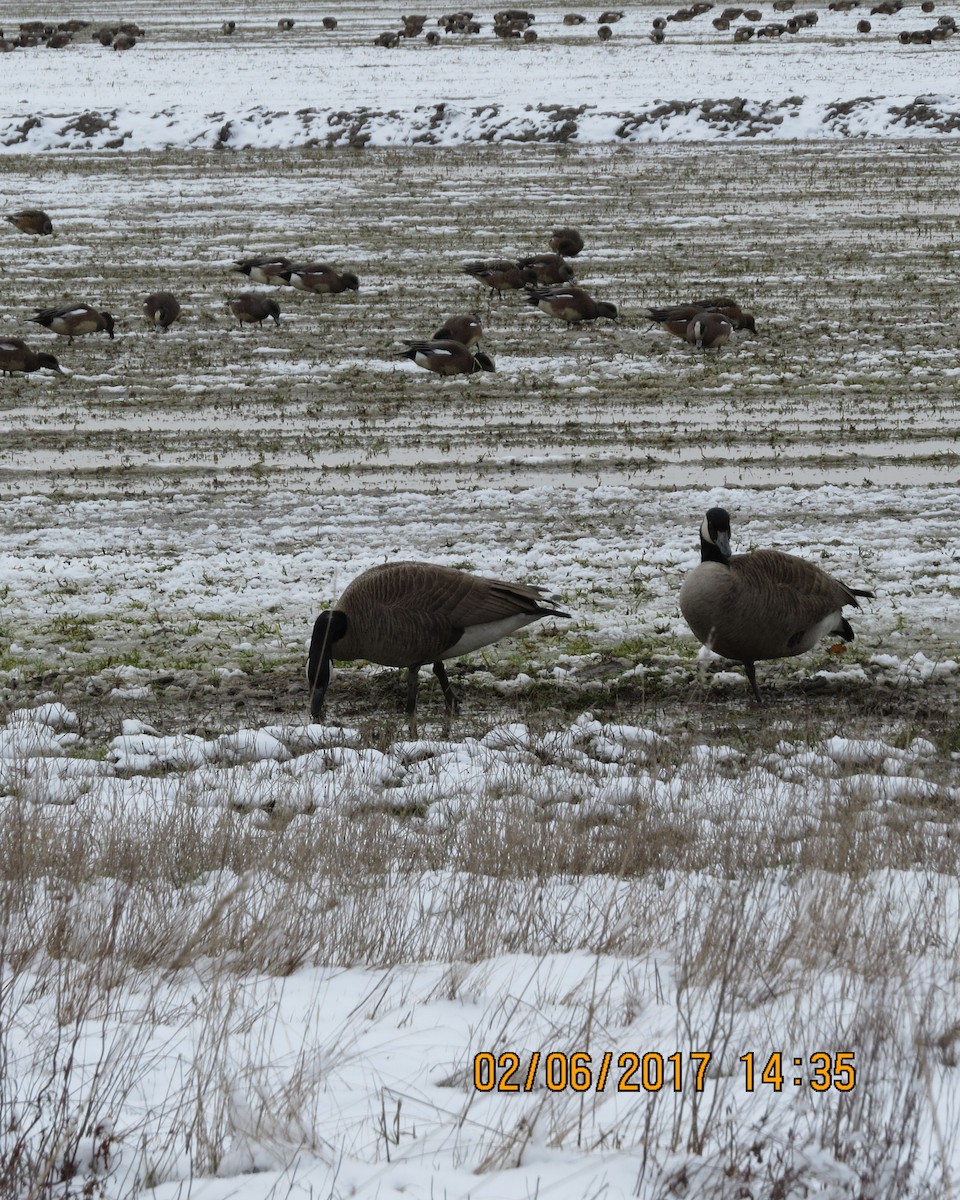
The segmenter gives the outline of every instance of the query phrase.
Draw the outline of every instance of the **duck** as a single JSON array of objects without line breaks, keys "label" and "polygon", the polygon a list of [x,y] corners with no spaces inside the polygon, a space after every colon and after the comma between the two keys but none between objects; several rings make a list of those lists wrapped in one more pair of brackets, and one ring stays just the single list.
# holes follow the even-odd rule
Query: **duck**
[{"label": "duck", "polygon": [[564,258],[576,257],[584,248],[584,241],[582,235],[577,229],[570,227],[563,227],[553,230],[549,243],[551,250]]},{"label": "duck", "polygon": [[115,320],[109,312],[101,312],[86,304],[74,304],[61,307],[38,311],[35,316],[28,318],[31,322],[44,326],[60,336],[66,336],[71,343],[74,337],[104,331],[112,341],[114,337]]},{"label": "duck", "polygon": [[680,610],[698,641],[719,655],[742,662],[757,704],[763,704],[754,669],[756,661],[800,655],[813,647],[823,636],[836,635],[846,642],[854,640],[854,632],[841,610],[847,606],[859,607],[858,598],[873,598],[873,591],[848,587],[808,560],[776,550],[760,550],[732,556],[730,547],[731,525],[729,512],[719,506],[707,510],[700,531],[701,563],[684,579],[679,598]]},{"label": "duck", "polygon": [[289,259],[281,255],[272,255],[237,261],[231,269],[244,274],[248,276],[252,282],[267,284],[274,283],[281,272],[290,267],[291,263]]},{"label": "duck", "polygon": [[434,333],[432,341],[449,340],[458,342],[471,349],[483,338],[483,330],[479,318],[474,314],[462,314],[448,317],[440,328]]},{"label": "duck", "polygon": [[228,305],[241,326],[246,323],[257,323],[262,327],[264,321],[269,318],[273,319],[275,324],[279,324],[280,308],[278,303],[270,297],[256,292],[243,292],[227,301]]},{"label": "duck", "polygon": [[687,341],[699,349],[707,349],[713,347],[718,347],[728,340],[733,330],[731,322],[719,313],[712,311],[704,311],[697,315],[689,322],[685,336]]},{"label": "duck", "polygon": [[704,299],[658,308],[652,307],[645,310],[650,320],[660,325],[681,338],[686,338],[687,327],[694,318],[705,312],[715,312],[727,319],[734,328],[756,332],[755,318],[752,314],[743,311],[736,301],[728,297],[708,297]]},{"label": "duck", "polygon": [[445,376],[477,373],[481,371],[495,371],[495,365],[492,359],[482,351],[471,352],[467,345],[452,339],[436,339],[430,340],[408,342],[408,348],[400,354],[427,370]]},{"label": "duck", "polygon": [[64,373],[54,355],[42,352],[36,352],[21,339],[12,337],[1,337],[0,342],[0,374],[9,375],[16,373],[31,373],[43,368],[50,369],[60,374]]},{"label": "duck", "polygon": [[535,290],[528,298],[528,302],[547,314],[572,324],[603,318],[614,320],[618,319],[618,310],[614,304],[596,300],[584,290],[575,286],[569,285]]},{"label": "duck", "polygon": [[535,278],[531,273],[524,271],[517,263],[506,260],[476,262],[464,265],[463,272],[468,274],[497,293],[500,299],[504,290],[519,290],[533,283]]},{"label": "duck", "polygon": [[519,259],[517,265],[530,281],[541,287],[569,283],[575,278],[573,268],[557,253],[545,253]]},{"label": "duck", "polygon": [[359,292],[359,281],[356,275],[349,272],[340,272],[328,265],[319,263],[299,266],[292,266],[277,272],[277,277],[299,290],[320,294],[338,294],[348,290]]},{"label": "duck", "polygon": [[414,561],[397,561],[372,567],[350,582],[331,610],[321,612],[314,623],[307,666],[307,678],[311,691],[311,718],[318,720],[330,681],[332,661],[367,660],[384,666],[407,667],[407,713],[415,714],[420,666],[430,663],[440,684],[447,710],[456,713],[459,704],[445,671],[443,662],[493,643],[544,617],[567,618],[571,615],[545,601],[545,588],[483,577],[455,568]]},{"label": "duck", "polygon": [[175,296],[167,291],[158,291],[146,296],[143,306],[147,319],[165,331],[178,319],[181,313],[181,306]]},{"label": "duck", "polygon": [[12,224],[22,233],[39,236],[48,236],[53,234],[53,227],[51,219],[47,213],[39,209],[24,209],[19,212],[6,216],[6,220]]}]

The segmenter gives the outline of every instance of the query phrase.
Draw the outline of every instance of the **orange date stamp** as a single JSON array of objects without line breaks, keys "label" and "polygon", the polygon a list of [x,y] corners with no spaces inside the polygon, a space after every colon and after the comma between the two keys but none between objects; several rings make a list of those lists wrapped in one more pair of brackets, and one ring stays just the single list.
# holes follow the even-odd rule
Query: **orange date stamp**
[{"label": "orange date stamp", "polygon": [[[584,1051],[531,1051],[478,1052],[473,1059],[473,1084],[476,1092],[527,1093],[544,1088],[550,1091],[642,1093],[704,1091],[708,1082],[708,1067],[714,1055],[709,1051],[674,1052],[666,1054],[655,1051],[605,1051],[597,1055]],[[778,1092],[786,1087],[806,1088],[818,1094],[827,1091],[848,1092],[856,1086],[855,1053],[818,1051],[801,1057],[775,1051],[763,1056],[751,1051],[739,1056],[744,1090],[752,1093],[759,1086]]]}]

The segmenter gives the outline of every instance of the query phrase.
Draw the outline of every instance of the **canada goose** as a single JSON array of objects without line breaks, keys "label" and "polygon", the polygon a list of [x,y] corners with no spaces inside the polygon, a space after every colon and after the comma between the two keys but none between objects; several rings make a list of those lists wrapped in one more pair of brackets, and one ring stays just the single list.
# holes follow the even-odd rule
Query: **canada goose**
[{"label": "canada goose", "polygon": [[805,559],[771,549],[730,556],[730,516],[723,508],[711,508],[706,514],[700,530],[701,564],[685,578],[678,597],[682,614],[698,640],[718,654],[742,662],[757,702],[762,704],[755,673],[755,661],[799,655],[812,648],[826,634],[836,634],[845,641],[854,640],[854,632],[841,611],[846,604],[859,607],[857,597],[873,597],[873,591],[850,588]]},{"label": "canada goose", "polygon": [[458,374],[471,374],[483,371],[495,371],[495,365],[492,359],[482,351],[471,352],[467,346],[455,340],[442,339],[440,340],[418,341],[408,343],[408,349],[402,352],[402,356],[408,358],[427,370],[446,376]]},{"label": "canada goose", "polygon": [[650,320],[662,326],[681,338],[686,338],[686,327],[695,317],[704,312],[716,312],[727,319],[734,328],[756,332],[755,317],[751,314],[743,311],[736,301],[728,297],[709,297],[705,299],[664,307],[652,307],[647,309],[646,313]]},{"label": "canada goose", "polygon": [[102,331],[108,332],[108,338],[113,339],[115,323],[110,313],[98,311],[86,304],[76,304],[58,308],[38,311],[36,315],[27,319],[49,329],[60,336],[66,336],[71,343],[74,337]]},{"label": "canada goose", "polygon": [[600,40],[605,41],[612,39],[612,30],[609,25],[603,24],[598,27],[597,33]]},{"label": "canada goose", "polygon": [[549,244],[552,251],[563,257],[576,257],[584,248],[584,242],[581,234],[577,229],[569,227],[562,227],[553,231]]},{"label": "canada goose", "polygon": [[333,17],[327,16],[322,19],[322,25],[325,30],[335,30],[338,25],[337,19]]},{"label": "canada goose", "polygon": [[715,346],[718,347],[728,340],[732,332],[733,327],[730,321],[719,313],[707,311],[696,315],[689,323],[686,335],[686,340],[698,349],[707,349]]},{"label": "canada goose", "polygon": [[469,263],[463,266],[463,271],[487,286],[501,298],[503,290],[519,290],[532,283],[534,279],[533,275],[521,269],[516,263],[504,260]]},{"label": "canada goose", "polygon": [[63,374],[56,357],[50,354],[35,351],[19,338],[3,337],[0,341],[0,374],[31,373],[44,367]]},{"label": "canada goose", "polygon": [[157,291],[146,297],[143,307],[147,319],[159,326],[165,331],[181,315],[181,306],[172,293],[165,291]]},{"label": "canada goose", "polygon": [[247,275],[252,282],[267,284],[276,282],[280,273],[291,266],[290,260],[284,256],[274,255],[237,261],[231,269]]},{"label": "canada goose", "polygon": [[403,560],[371,568],[351,582],[331,610],[320,613],[314,625],[307,667],[307,678],[311,688],[311,717],[317,720],[329,685],[332,660],[364,659],[385,666],[408,667],[407,712],[415,712],[420,667],[430,662],[441,686],[447,708],[454,712],[458,705],[442,662],[495,642],[544,616],[569,617],[563,610],[543,604],[544,588],[486,578],[448,567]]},{"label": "canada goose", "polygon": [[137,42],[137,38],[131,34],[123,33],[119,33],[112,43],[112,48],[116,51],[126,51],[136,46]]},{"label": "canada goose", "polygon": [[41,236],[46,235],[52,235],[53,229],[51,219],[44,211],[37,209],[25,209],[11,215],[6,215],[6,220],[12,224],[20,231],[26,234]]},{"label": "canada goose", "polygon": [[282,31],[289,31],[293,29],[295,24],[295,20],[290,18],[281,18],[277,24],[277,28]]},{"label": "canada goose", "polygon": [[471,349],[483,338],[483,329],[478,316],[471,314],[463,314],[449,317],[444,321],[443,326],[434,333],[432,340],[450,340],[458,342]]},{"label": "canada goose", "polygon": [[279,325],[280,309],[278,303],[268,296],[255,292],[244,292],[226,302],[240,324],[257,322],[262,328],[264,320],[271,318]]},{"label": "canada goose", "polygon": [[520,258],[517,265],[530,281],[541,287],[570,283],[574,278],[574,271],[559,253],[549,253]]},{"label": "canada goose", "polygon": [[528,302],[549,315],[560,319],[570,324],[597,319],[601,317],[616,320],[618,316],[618,311],[615,305],[607,302],[598,302],[583,289],[573,286],[560,286],[534,291],[528,298]]},{"label": "canada goose", "polygon": [[317,294],[338,294],[348,290],[359,291],[359,281],[356,275],[349,272],[340,272],[327,264],[318,264],[290,267],[277,273],[278,277],[292,285],[296,289]]},{"label": "canada goose", "polygon": [[571,26],[582,24],[586,22],[586,17],[577,13],[568,13],[563,16],[562,22],[564,25]]}]

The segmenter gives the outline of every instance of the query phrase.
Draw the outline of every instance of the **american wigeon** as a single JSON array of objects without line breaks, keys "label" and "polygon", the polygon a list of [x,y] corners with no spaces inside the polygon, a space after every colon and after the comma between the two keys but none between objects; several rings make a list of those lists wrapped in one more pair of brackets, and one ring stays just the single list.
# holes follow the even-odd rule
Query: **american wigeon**
[{"label": "american wigeon", "polygon": [[707,349],[715,346],[718,347],[728,340],[732,332],[733,327],[730,321],[719,313],[707,311],[696,315],[689,323],[686,334],[686,340],[698,349]]},{"label": "american wigeon", "polygon": [[433,341],[450,340],[463,344],[470,350],[483,338],[483,330],[479,318],[473,314],[463,314],[449,317],[445,320],[441,328],[436,331],[433,336]]},{"label": "american wigeon", "polygon": [[516,263],[505,260],[492,261],[464,264],[463,271],[487,286],[501,297],[503,290],[519,290],[533,282],[534,276],[520,268]]},{"label": "american wigeon", "polygon": [[547,314],[571,324],[602,318],[617,320],[618,310],[614,304],[602,301],[597,301],[584,290],[576,286],[568,285],[536,290],[528,298],[528,302]]},{"label": "american wigeon", "polygon": [[339,294],[348,290],[359,291],[359,280],[355,274],[348,272],[341,272],[330,266],[318,263],[299,266],[291,266],[277,273],[278,278],[285,281],[298,290],[319,294]]},{"label": "american wigeon", "polygon": [[63,374],[56,357],[50,354],[35,351],[19,338],[4,337],[0,339],[0,373],[10,375],[17,373],[30,373],[43,368],[50,369]]},{"label": "american wigeon", "polygon": [[402,357],[408,358],[425,369],[444,376],[477,373],[481,371],[495,371],[495,365],[492,359],[482,351],[472,353],[465,344],[450,339],[408,342],[408,350],[401,352]]},{"label": "american wigeon", "polygon": [[115,323],[113,318],[109,312],[101,312],[86,304],[75,304],[56,308],[38,311],[36,315],[27,319],[49,329],[60,336],[66,336],[71,343],[74,337],[104,331],[113,339]]},{"label": "american wigeon", "polygon": [[528,278],[532,278],[538,286],[543,287],[571,282],[574,277],[574,270],[559,253],[547,253],[518,259],[518,265]]},{"label": "american wigeon", "polygon": [[227,301],[228,306],[241,325],[255,322],[262,327],[263,322],[268,318],[272,318],[279,325],[280,308],[278,303],[270,297],[256,292],[243,292]]},{"label": "american wigeon", "polygon": [[52,235],[53,229],[51,220],[47,213],[38,209],[24,209],[19,212],[6,216],[6,220],[15,226],[20,232],[37,236]]},{"label": "american wigeon", "polygon": [[291,266],[290,260],[282,255],[271,255],[237,261],[231,269],[247,275],[251,281],[265,284],[277,282],[277,277],[285,270]]},{"label": "american wigeon", "polygon": [[646,311],[651,321],[659,324],[681,338],[686,338],[686,325],[702,312],[716,312],[727,319],[734,328],[756,332],[755,319],[753,315],[743,311],[736,301],[728,297],[708,297],[703,299],[665,307],[649,308]]},{"label": "american wigeon", "polygon": [[143,306],[147,319],[159,326],[165,331],[181,315],[181,306],[173,294],[167,291],[157,291],[146,297]]}]

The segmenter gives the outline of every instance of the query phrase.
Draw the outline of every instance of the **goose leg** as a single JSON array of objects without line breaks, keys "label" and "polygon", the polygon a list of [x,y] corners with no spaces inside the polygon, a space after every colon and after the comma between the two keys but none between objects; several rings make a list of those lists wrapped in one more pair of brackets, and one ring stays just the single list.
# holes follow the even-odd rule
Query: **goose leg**
[{"label": "goose leg", "polygon": [[758,687],[754,662],[749,660],[744,662],[745,673],[751,685],[756,701],[760,705],[764,704]]},{"label": "goose leg", "polygon": [[420,667],[418,663],[417,665],[412,665],[408,668],[407,685],[407,701],[406,710],[409,715],[415,714],[419,682],[419,671]]},{"label": "goose leg", "polygon": [[447,709],[452,713],[457,713],[459,706],[459,702],[457,697],[452,688],[442,661],[438,661],[433,664],[433,671],[439,682],[443,693]]}]

